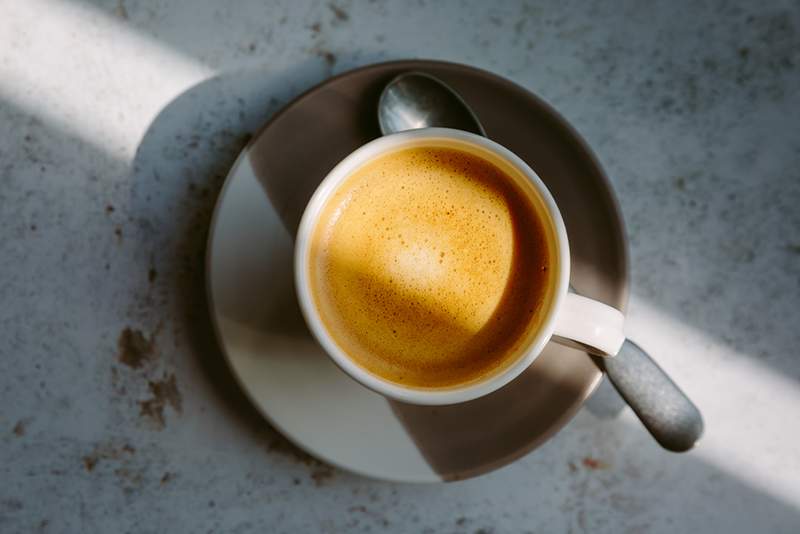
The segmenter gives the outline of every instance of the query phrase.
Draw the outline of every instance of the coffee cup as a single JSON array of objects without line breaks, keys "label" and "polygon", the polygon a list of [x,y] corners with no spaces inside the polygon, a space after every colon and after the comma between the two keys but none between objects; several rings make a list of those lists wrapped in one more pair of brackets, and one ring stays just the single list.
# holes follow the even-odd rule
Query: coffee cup
[{"label": "coffee cup", "polygon": [[443,128],[429,128],[388,135],[369,142],[343,159],[322,181],[305,208],[296,236],[295,279],[299,305],[311,332],[334,362],[353,379],[388,398],[413,404],[442,405],[464,402],[489,394],[513,380],[535,361],[549,341],[570,345],[601,356],[615,356],[624,341],[623,316],[617,309],[569,291],[570,266],[569,241],[559,209],[542,180],[523,160],[495,141],[463,131]]}]

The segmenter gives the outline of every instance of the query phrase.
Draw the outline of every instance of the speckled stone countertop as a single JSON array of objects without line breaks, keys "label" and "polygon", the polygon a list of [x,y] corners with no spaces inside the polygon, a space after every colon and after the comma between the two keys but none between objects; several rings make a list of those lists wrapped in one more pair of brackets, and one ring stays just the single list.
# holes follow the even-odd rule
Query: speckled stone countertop
[{"label": "speckled stone countertop", "polygon": [[[605,532],[798,532],[800,528],[800,44],[800,8],[796,2],[376,2],[280,2],[14,0],[0,3],[0,482],[0,532],[9,532]],[[606,384],[571,423],[538,451],[490,475],[449,485],[411,486],[368,480],[321,465],[294,449],[261,419],[232,382],[210,331],[203,293],[203,249],[211,211],[227,169],[252,131],[289,99],[332,74],[372,62],[411,56],[465,62],[506,76],[541,95],[567,117],[592,145],[613,181],[626,220],[631,256],[630,329],[695,400],[706,416],[706,437],[692,453],[677,456],[659,449]]]}]

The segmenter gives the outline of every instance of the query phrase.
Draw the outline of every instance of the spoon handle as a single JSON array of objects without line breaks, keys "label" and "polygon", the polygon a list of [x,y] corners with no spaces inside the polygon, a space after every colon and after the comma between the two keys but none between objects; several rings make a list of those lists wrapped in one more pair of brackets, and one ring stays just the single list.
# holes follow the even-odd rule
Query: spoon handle
[{"label": "spoon handle", "polygon": [[702,435],[704,427],[702,416],[694,404],[647,353],[632,341],[626,340],[618,354],[614,358],[595,359],[605,370],[612,383],[646,428],[663,448],[674,452],[683,452],[692,448]]}]

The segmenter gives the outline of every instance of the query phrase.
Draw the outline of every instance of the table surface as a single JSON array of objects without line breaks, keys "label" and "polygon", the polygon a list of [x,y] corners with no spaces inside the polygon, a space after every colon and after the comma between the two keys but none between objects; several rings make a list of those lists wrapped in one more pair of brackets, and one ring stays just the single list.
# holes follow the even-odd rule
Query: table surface
[{"label": "table surface", "polygon": [[[795,2],[683,3],[537,1],[533,2],[266,2],[160,1],[0,0],[0,375],[0,531],[5,532],[482,532],[798,532],[800,521],[800,129],[800,9]],[[203,255],[210,214],[227,169],[251,133],[293,96],[333,74],[376,61],[418,57],[451,60],[491,70],[529,88],[555,106],[585,136],[611,177],[622,207],[630,240],[631,282],[628,328],[703,409],[707,433],[695,451],[680,456],[660,450],[606,383],[569,425],[541,448],[506,468],[480,478],[446,485],[402,485],[369,480],[324,466],[294,449],[259,417],[233,383],[209,329],[203,290]]]}]

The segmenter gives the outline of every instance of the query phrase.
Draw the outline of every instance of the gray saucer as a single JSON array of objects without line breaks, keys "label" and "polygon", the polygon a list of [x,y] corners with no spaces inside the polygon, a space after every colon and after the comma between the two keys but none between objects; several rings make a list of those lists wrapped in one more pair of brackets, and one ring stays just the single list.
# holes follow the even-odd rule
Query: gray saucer
[{"label": "gray saucer", "polygon": [[506,387],[486,397],[460,405],[430,408],[390,402],[355,383],[333,365],[307,332],[294,297],[292,270],[292,237],[306,202],[327,171],[355,148],[380,135],[374,113],[383,84],[401,72],[413,69],[434,74],[457,90],[481,118],[489,137],[511,149],[530,164],[554,195],[566,223],[572,254],[572,284],[579,292],[624,310],[627,298],[627,248],[621,216],[608,181],[597,160],[577,133],[548,105],[524,89],[491,73],[462,65],[432,61],[401,61],[368,66],[327,80],[291,102],[258,133],[233,166],[218,201],[209,239],[207,277],[211,313],[221,346],[241,386],[264,416],[298,446],[327,462],[358,473],[382,479],[425,482],[454,480],[479,475],[507,464],[534,449],[566,424],[597,386],[602,374],[591,358],[581,352],[551,344],[527,371]]}]

